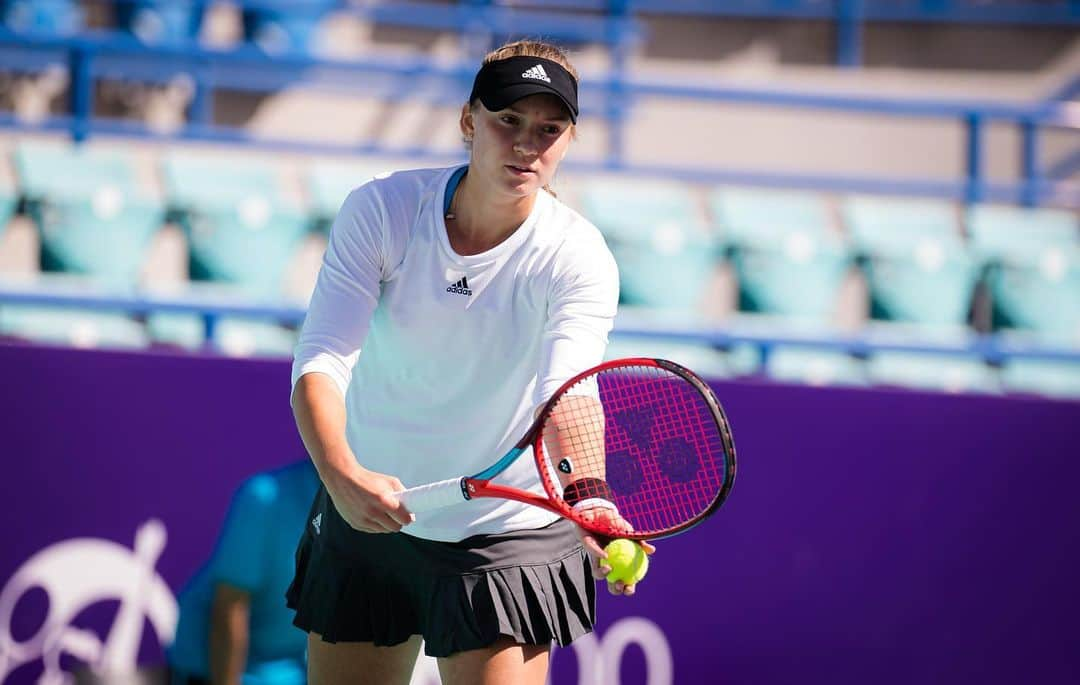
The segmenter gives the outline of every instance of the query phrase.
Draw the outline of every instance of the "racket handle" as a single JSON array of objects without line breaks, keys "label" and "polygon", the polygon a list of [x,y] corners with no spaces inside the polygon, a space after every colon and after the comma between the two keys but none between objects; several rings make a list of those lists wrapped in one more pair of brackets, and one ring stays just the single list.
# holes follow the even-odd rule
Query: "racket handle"
[{"label": "racket handle", "polygon": [[464,478],[459,477],[407,489],[393,494],[403,503],[409,511],[415,513],[428,511],[463,502],[467,500],[463,485]]}]

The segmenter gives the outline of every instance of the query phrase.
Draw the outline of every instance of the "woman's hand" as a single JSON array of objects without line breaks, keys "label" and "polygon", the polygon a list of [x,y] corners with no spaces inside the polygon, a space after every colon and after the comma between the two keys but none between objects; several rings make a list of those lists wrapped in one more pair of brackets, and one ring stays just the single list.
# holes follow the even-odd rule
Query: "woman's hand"
[{"label": "woman's hand", "polygon": [[414,521],[416,517],[392,494],[404,489],[402,483],[395,477],[367,470],[358,465],[332,483],[327,483],[328,492],[342,518],[355,530],[370,533],[390,533],[400,531],[402,527]]},{"label": "woman's hand", "polygon": [[[590,558],[590,566],[594,578],[598,580],[605,579],[612,569],[606,562],[606,554],[603,548],[611,539],[603,539],[585,528],[577,527],[577,533]],[[586,509],[580,513],[585,521],[590,523],[604,520],[617,530],[628,534],[633,532],[633,527],[614,510],[606,507],[595,507]],[[635,584],[628,584],[621,581],[607,582],[609,594],[631,596],[635,593]],[[645,541],[638,541],[645,553],[651,555],[656,551],[656,547]]]}]

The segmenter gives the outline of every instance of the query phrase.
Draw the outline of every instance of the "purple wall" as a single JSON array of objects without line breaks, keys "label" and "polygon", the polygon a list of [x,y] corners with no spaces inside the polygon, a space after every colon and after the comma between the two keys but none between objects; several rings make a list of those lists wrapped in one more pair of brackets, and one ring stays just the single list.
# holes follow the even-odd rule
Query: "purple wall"
[{"label": "purple wall", "polygon": [[[602,598],[599,640],[556,652],[553,681],[577,683],[580,668],[604,668],[610,680],[622,638],[640,644],[623,651],[622,682],[645,682],[646,672],[663,675],[664,650],[670,650],[675,682],[787,683],[1080,682],[1080,639],[1074,623],[1080,612],[1080,500],[1075,491],[1080,479],[1080,403],[1020,398],[958,397],[905,392],[807,388],[718,382],[716,389],[733,423],[740,462],[739,477],[730,500],[716,517],[686,536],[660,541],[650,576],[633,599]],[[38,550],[73,537],[103,538],[131,549],[136,529],[151,518],[163,521],[169,537],[154,566],[174,592],[209,552],[231,491],[246,474],[303,456],[288,406],[288,363],[0,346],[0,521],[0,588]],[[39,659],[10,673],[14,644],[29,641],[39,629],[45,614],[43,593],[30,591],[14,605],[13,626],[5,626],[0,606],[0,684],[33,681],[43,668]],[[121,604],[118,599],[82,609],[69,623],[105,635]],[[160,659],[152,629],[142,635],[142,659]],[[649,669],[642,649],[652,624],[665,636],[650,643]]]}]

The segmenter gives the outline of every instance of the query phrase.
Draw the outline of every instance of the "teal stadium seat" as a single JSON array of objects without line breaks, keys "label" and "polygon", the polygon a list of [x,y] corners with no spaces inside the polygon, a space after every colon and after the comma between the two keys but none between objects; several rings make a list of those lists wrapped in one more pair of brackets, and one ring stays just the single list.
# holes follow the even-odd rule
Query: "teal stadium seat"
[{"label": "teal stadium seat", "polygon": [[119,150],[104,151],[73,147],[65,143],[21,143],[15,151],[15,165],[22,193],[27,202],[27,212],[39,230],[41,242],[41,266],[43,270],[86,275],[114,287],[129,288],[136,284],[151,241],[163,222],[163,207],[159,200],[145,191],[137,179],[134,162]]},{"label": "teal stadium seat", "polygon": [[[285,275],[301,241],[308,232],[311,219],[299,208],[280,200],[285,194],[274,168],[252,159],[232,160],[191,151],[169,153],[163,160],[164,176],[169,200],[188,240],[190,272],[193,284],[208,292],[220,288],[224,293],[241,294],[251,301],[276,303],[282,300]],[[271,321],[227,317],[219,319],[212,344],[224,353],[239,356],[281,353],[295,338],[295,331]],[[165,319],[153,314],[148,323],[155,340],[188,347],[201,343],[201,319],[198,328],[190,317],[173,316]]]},{"label": "teal stadium seat", "polygon": [[53,344],[86,348],[104,347],[122,349],[142,349],[150,345],[148,333],[142,324],[122,314],[67,307],[52,307],[6,304],[0,307],[0,334],[12,337]]},{"label": "teal stadium seat", "polygon": [[322,160],[311,163],[306,176],[308,194],[312,211],[321,227],[325,229],[329,228],[348,194],[354,189],[386,170],[376,165],[369,163],[347,162]]},{"label": "teal stadium seat", "polygon": [[164,177],[170,204],[175,208],[189,243],[191,279],[228,283],[256,297],[273,300],[280,296],[285,272],[300,241],[307,232],[308,220],[305,213],[278,200],[283,194],[274,170],[251,160],[227,161],[219,155],[211,156],[192,153],[172,153],[164,159]]},{"label": "teal stadium seat", "polygon": [[853,386],[866,386],[868,381],[863,363],[853,356],[842,351],[817,349],[787,345],[775,345],[769,352],[766,359],[766,374],[771,378],[781,381],[820,386],[830,385]]},{"label": "teal stadium seat", "polygon": [[1000,381],[994,369],[978,358],[942,353],[895,351],[882,351],[869,355],[866,364],[867,375],[872,384],[897,386],[919,389],[959,393],[964,392],[999,393],[1001,389]]},{"label": "teal stadium seat", "polygon": [[1065,210],[1045,208],[1026,208],[996,205],[973,205],[968,211],[966,218],[972,248],[981,259],[987,262],[1007,260],[1037,261],[1048,248],[1068,248],[1080,244],[1080,226],[1075,212]]},{"label": "teal stadium seat", "polygon": [[18,204],[18,197],[15,189],[9,183],[0,183],[0,237],[2,237],[9,223],[16,211]]},{"label": "teal stadium seat", "polygon": [[[133,159],[120,150],[76,148],[65,142],[25,141],[16,146],[14,156],[15,168],[28,213],[40,235],[40,265],[44,272],[38,279],[38,288],[56,288],[73,292],[126,293],[136,287],[147,251],[164,218],[162,203],[140,184]],[[89,347],[140,348],[148,345],[148,336],[142,324],[123,313],[43,306],[5,305],[0,310],[0,329],[6,335],[42,342]]]},{"label": "teal stadium seat", "polygon": [[1049,209],[1025,209],[989,206],[972,208],[968,218],[968,226],[974,248],[983,260],[992,306],[994,327],[1009,332],[1019,332],[1063,343],[1080,344],[1080,235],[1075,213]]},{"label": "teal stadium seat", "polygon": [[844,200],[842,212],[856,249],[862,257],[869,288],[871,318],[964,332],[979,274],[978,265],[957,234],[955,209],[947,202],[854,197]]},{"label": "teal stadium seat", "polygon": [[578,194],[582,213],[602,231],[619,266],[622,301],[628,305],[659,309],[692,315],[700,306],[708,283],[714,272],[718,256],[718,242],[703,220],[693,193],[684,185],[625,180],[593,179],[583,183]]},{"label": "teal stadium seat", "polygon": [[849,247],[831,231],[829,208],[821,196],[808,193],[730,188],[717,188],[711,192],[709,202],[712,215],[722,234],[738,279],[740,311],[769,314],[823,326],[827,324],[835,308],[838,294],[852,263]]},{"label": "teal stadium seat", "polygon": [[1010,359],[1002,365],[1001,376],[1003,387],[1009,391],[1035,394],[1070,399],[1080,398],[1080,363],[1076,362],[1032,359]]}]

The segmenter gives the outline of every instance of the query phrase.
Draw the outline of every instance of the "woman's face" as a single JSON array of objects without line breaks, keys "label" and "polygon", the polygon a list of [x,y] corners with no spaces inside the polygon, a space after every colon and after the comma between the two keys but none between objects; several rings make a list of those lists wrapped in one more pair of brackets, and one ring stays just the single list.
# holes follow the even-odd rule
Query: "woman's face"
[{"label": "woman's face", "polygon": [[570,116],[565,107],[556,96],[544,94],[536,94],[517,100],[505,109],[495,112],[488,111],[481,103],[474,108],[466,105],[462,112],[461,123],[462,132],[471,142],[470,176],[477,173],[493,191],[520,197],[528,196],[550,182],[567,150],[572,137]]}]

